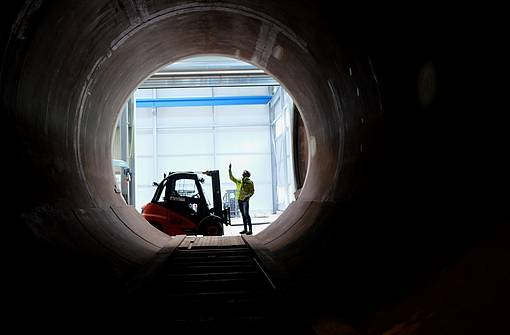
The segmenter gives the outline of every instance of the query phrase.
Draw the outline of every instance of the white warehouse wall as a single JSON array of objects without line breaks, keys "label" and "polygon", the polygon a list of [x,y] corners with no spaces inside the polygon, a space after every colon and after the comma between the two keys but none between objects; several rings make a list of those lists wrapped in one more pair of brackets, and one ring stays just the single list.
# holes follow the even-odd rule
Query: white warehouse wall
[{"label": "white warehouse wall", "polygon": [[[250,202],[250,212],[254,215],[266,215],[273,212],[272,174],[269,105],[240,105],[176,107],[136,108],[136,135],[135,142],[136,164],[135,168],[136,178],[136,208],[140,211],[142,206],[151,200],[155,189],[152,185],[154,181],[159,182],[165,173],[172,171],[201,171],[215,169],[220,170],[220,176],[222,192],[236,187],[228,178],[228,163],[232,163],[234,176],[240,177],[243,169],[251,171],[256,191]],[[135,94],[135,99],[160,98],[244,96],[264,96],[271,95],[271,87],[228,87],[153,89],[138,89]],[[208,177],[203,189],[210,189]],[[210,203],[213,198],[209,196]]]}]

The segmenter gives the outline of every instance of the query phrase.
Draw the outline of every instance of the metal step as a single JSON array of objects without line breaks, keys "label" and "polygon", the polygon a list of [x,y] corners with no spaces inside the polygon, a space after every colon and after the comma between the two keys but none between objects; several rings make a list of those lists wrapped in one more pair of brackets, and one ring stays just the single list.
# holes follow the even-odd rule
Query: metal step
[{"label": "metal step", "polygon": [[203,329],[205,333],[210,333],[212,329],[223,331],[229,327],[243,333],[256,330],[256,334],[267,334],[269,330],[289,323],[281,319],[282,313],[286,313],[286,309],[278,298],[278,293],[257,261],[254,252],[247,247],[234,246],[236,247],[212,247],[175,250],[171,257],[161,266],[157,276],[150,282],[151,286],[147,293],[163,302],[165,307],[157,312],[164,312],[163,319],[173,325],[182,325],[187,332],[191,329]]}]

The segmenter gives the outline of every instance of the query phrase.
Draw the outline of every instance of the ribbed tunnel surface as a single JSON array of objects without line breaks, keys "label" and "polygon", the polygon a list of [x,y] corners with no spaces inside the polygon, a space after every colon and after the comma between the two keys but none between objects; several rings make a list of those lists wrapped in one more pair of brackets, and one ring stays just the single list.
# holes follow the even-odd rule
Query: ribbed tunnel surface
[{"label": "ribbed tunnel surface", "polygon": [[[486,332],[500,328],[508,329],[499,317],[508,296],[508,250],[505,246],[505,228],[494,235],[494,223],[474,185],[468,185],[471,134],[459,127],[459,112],[470,108],[464,96],[464,67],[470,60],[462,40],[450,44],[449,20],[434,11],[404,15],[373,15],[342,3],[338,9],[324,1],[218,1],[125,0],[63,1],[27,1],[2,12],[1,94],[7,155],[18,158],[5,174],[14,200],[9,206],[6,235],[13,244],[9,266],[13,274],[13,287],[19,287],[12,310],[29,305],[41,312],[70,312],[69,305],[78,310],[87,304],[112,313],[121,309],[125,294],[124,283],[141,274],[175,242],[149,225],[115,192],[111,166],[111,139],[118,112],[136,86],[161,66],[191,55],[216,54],[239,58],[261,67],[278,79],[292,95],[302,115],[308,138],[308,173],[299,197],[271,227],[248,240],[278,285],[297,304],[318,333],[331,328],[343,333],[441,334]],[[135,308],[149,314],[152,307],[146,305]],[[162,302],[155,296],[152,305]],[[45,308],[49,300],[55,307]]]}]

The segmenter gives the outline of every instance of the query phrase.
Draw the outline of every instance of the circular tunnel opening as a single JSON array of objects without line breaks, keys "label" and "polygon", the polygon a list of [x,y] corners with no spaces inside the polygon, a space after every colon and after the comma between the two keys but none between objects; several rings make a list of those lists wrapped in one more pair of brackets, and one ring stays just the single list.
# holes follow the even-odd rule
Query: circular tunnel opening
[{"label": "circular tunnel opening", "polygon": [[[141,83],[120,112],[114,132],[112,150],[112,163],[117,187],[128,205],[134,206],[151,224],[169,235],[186,234],[201,234],[199,223],[206,217],[212,215],[224,221],[223,236],[238,235],[244,228],[236,193],[236,184],[230,179],[228,165],[233,162],[233,177],[239,179],[243,169],[250,170],[257,192],[250,199],[249,209],[254,234],[264,230],[297,198],[304,181],[308,162],[306,128],[292,97],[279,82],[259,68],[243,61],[222,56],[204,55],[190,57],[164,66]],[[172,196],[163,190],[154,200],[160,181],[172,172],[196,172],[200,184],[184,178],[169,183],[180,197],[165,201]],[[163,221],[160,214],[147,214],[141,209],[152,202],[159,208],[164,207],[185,217],[166,215]],[[218,185],[202,172],[219,170]],[[221,195],[221,199],[214,198],[213,188]],[[230,209],[228,216],[220,212],[226,208]],[[179,223],[169,223],[174,219],[184,219]],[[183,201],[187,206],[180,206]]]},{"label": "circular tunnel opening", "polygon": [[[49,5],[44,5],[45,14],[27,46],[17,96],[38,92],[32,99],[18,102],[16,107],[31,136],[25,138],[27,164],[45,173],[41,176],[43,186],[27,205],[28,226],[36,235],[62,245],[69,245],[83,253],[99,254],[113,261],[120,269],[145,263],[168,239],[149,227],[137,212],[126,206],[111,172],[113,130],[120,110],[136,87],[150,75],[167,64],[196,55],[211,54],[227,56],[247,61],[258,66],[275,78],[290,92],[302,118],[300,155],[301,171],[299,198],[269,227],[256,236],[265,247],[284,256],[316,234],[332,211],[332,204],[349,198],[353,192],[357,158],[362,152],[369,104],[361,102],[372,97],[370,73],[360,72],[359,76],[368,75],[366,87],[355,83],[355,62],[348,62],[337,54],[320,48],[305,24],[311,19],[304,15],[298,22],[279,7],[264,9],[226,4],[209,5],[201,4],[168,5],[137,11],[114,4],[101,8],[82,4],[74,15],[66,15],[68,8]],[[56,31],[65,31],[74,21],[88,29],[63,35],[50,51],[46,46]],[[89,17],[115,17],[119,20],[96,21]],[[52,221],[56,228],[49,233],[45,224]],[[27,14],[25,18],[28,27],[32,22],[32,16]],[[27,9],[29,14],[37,15],[37,8]],[[306,165],[306,182],[302,171]]]},{"label": "circular tunnel opening", "polygon": [[[369,113],[378,113],[373,104],[376,94],[374,81],[366,58],[357,59],[346,50],[329,50],[321,47],[328,34],[315,19],[304,12],[291,13],[275,4],[262,8],[249,4],[162,4],[141,8],[121,6],[116,2],[98,8],[95,4],[72,4],[72,16],[69,7],[46,3],[41,7],[27,7],[21,28],[35,26],[22,32],[28,36],[11,46],[14,51],[23,50],[24,58],[13,58],[18,83],[12,97],[32,96],[32,99],[13,100],[20,125],[28,135],[24,138],[22,156],[26,165],[41,172],[39,178],[40,186],[24,204],[20,214],[24,222],[39,239],[101,261],[121,276],[133,273],[148,263],[173,239],[151,227],[134,208],[127,206],[113,176],[111,146],[118,113],[137,86],[153,73],[167,64],[196,55],[213,54],[244,60],[256,65],[278,80],[290,92],[302,118],[299,126],[302,148],[297,150],[300,154],[302,186],[299,195],[272,225],[252,238],[253,246],[282,261],[290,268],[298,266],[307,251],[320,243],[337,211],[336,205],[347,200],[355,193],[359,158],[366,150],[363,144],[368,132]],[[55,44],[52,37],[63,31],[67,31]],[[83,27],[78,31],[67,27]]]},{"label": "circular tunnel opening", "polygon": [[[87,74],[87,80],[78,105],[77,150],[75,157],[82,188],[93,207],[114,211],[115,216],[131,231],[143,230],[143,237],[137,232],[126,240],[141,238],[152,245],[152,233],[147,234],[147,228],[132,228],[140,223],[141,219],[133,219],[136,215],[128,214],[118,190],[110,176],[98,173],[107,170],[106,165],[109,160],[106,144],[113,138],[112,128],[104,125],[113,124],[117,117],[114,112],[140,82],[164,64],[170,63],[199,54],[213,54],[229,56],[247,60],[265,69],[287,87],[303,116],[301,135],[309,133],[309,140],[303,141],[310,159],[306,166],[312,181],[300,188],[300,198],[305,201],[294,204],[278,221],[279,225],[268,233],[270,243],[277,242],[278,248],[286,245],[287,240],[300,239],[285,237],[301,229],[295,220],[302,218],[309,205],[338,200],[342,166],[344,121],[339,88],[342,78],[323,80],[325,74],[316,60],[312,58],[304,42],[292,31],[281,22],[270,22],[267,18],[242,9],[232,12],[228,6],[224,8],[197,10],[197,8],[162,14],[167,20],[157,15],[157,21],[146,20],[134,33],[123,31],[112,41]],[[232,24],[245,27],[234,35],[231,31]],[[306,219],[307,229],[312,229],[314,218]],[[230,25],[218,24],[225,19]],[[85,225],[95,224],[91,222],[80,222]],[[345,68],[346,75],[353,71]],[[298,235],[306,234],[302,230]]]}]

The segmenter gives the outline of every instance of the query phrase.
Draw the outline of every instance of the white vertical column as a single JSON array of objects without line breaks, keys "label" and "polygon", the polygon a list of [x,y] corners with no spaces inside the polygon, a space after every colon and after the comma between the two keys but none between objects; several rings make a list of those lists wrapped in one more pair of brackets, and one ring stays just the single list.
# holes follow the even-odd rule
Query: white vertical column
[{"label": "white vertical column", "polygon": [[[213,103],[211,107],[212,109],[212,130],[213,150],[213,169],[215,169],[217,168],[216,163],[216,151],[217,153],[216,146],[216,132],[215,113],[215,106]],[[211,97],[214,98],[215,96],[215,92],[214,87],[211,87]]]},{"label": "white vertical column", "polygon": [[[158,148],[157,119],[157,107],[153,107],[152,110],[152,121],[153,150],[153,180],[160,180],[162,176],[158,176]],[[156,94],[156,90],[158,89],[152,89],[152,98],[155,99],[157,95]]]},{"label": "white vertical column", "polygon": [[[277,212],[278,208],[277,185],[278,185],[277,178],[277,173],[276,150],[275,146],[276,142],[275,125],[275,116],[276,114],[274,105],[271,105],[271,101],[269,104],[269,116],[270,138],[271,160],[271,170],[272,188],[272,192],[273,214]],[[277,95],[275,94],[272,99]]]},{"label": "white vertical column", "polygon": [[131,181],[129,186],[130,192],[130,205],[135,205],[136,201],[136,174],[135,163],[136,145],[135,147],[136,139],[136,100],[134,92],[128,100],[128,112],[128,122],[129,126],[128,133],[129,148],[128,157],[128,162],[131,172]]},{"label": "white vertical column", "polygon": [[287,127],[287,112],[285,108],[286,103],[285,98],[284,89],[279,90],[280,98],[280,102],[281,116],[283,119],[284,130],[283,133],[283,146],[282,144],[283,156],[284,158],[282,162],[284,166],[282,170],[283,170],[284,177],[283,179],[285,187],[285,206],[288,206],[289,202],[289,198],[288,194],[289,189],[288,180],[288,174],[287,155],[288,157],[287,148],[287,138],[288,134]]}]

